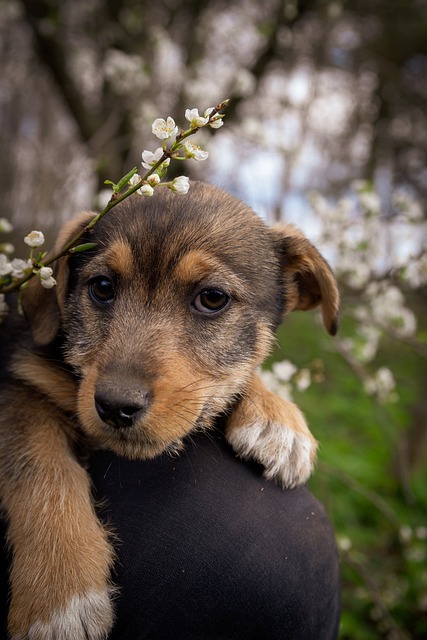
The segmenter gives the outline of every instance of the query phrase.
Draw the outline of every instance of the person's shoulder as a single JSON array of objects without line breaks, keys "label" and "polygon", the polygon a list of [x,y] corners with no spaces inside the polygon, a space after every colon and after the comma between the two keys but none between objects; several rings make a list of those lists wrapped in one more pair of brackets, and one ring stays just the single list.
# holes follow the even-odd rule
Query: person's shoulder
[{"label": "person's shoulder", "polygon": [[[146,638],[162,638],[172,634],[177,638],[272,638],[332,640],[336,635],[340,608],[338,559],[332,529],[322,506],[305,486],[287,491],[263,478],[261,466],[238,459],[219,432],[194,435],[178,458],[163,456],[150,461],[136,462],[121,459],[108,452],[100,452],[92,458],[91,472],[100,497],[104,500],[104,516],[108,519],[119,538],[117,576],[122,595],[119,602],[120,634],[136,614],[142,597],[148,622]],[[135,637],[130,634],[116,637]]]}]

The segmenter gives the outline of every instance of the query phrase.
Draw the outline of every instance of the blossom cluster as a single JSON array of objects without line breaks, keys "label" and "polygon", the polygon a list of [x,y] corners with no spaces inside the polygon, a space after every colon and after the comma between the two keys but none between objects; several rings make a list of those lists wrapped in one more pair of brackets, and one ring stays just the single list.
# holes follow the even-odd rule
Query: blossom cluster
[{"label": "blossom cluster", "polygon": [[380,367],[375,373],[366,377],[364,384],[365,391],[370,395],[375,395],[380,403],[392,402],[397,400],[398,396],[395,390],[396,386],[396,382],[392,372],[388,367]]},{"label": "blossom cluster", "polygon": [[[167,187],[179,196],[187,193],[190,185],[189,178],[185,176],[179,176],[170,181],[163,181],[172,159],[181,160],[193,159],[198,162],[208,159],[209,153],[187,139],[204,126],[209,126],[216,130],[223,125],[224,114],[220,112],[225,109],[229,101],[225,100],[215,107],[209,107],[201,116],[197,108],[185,110],[185,117],[188,123],[187,129],[180,131],[173,118],[169,116],[166,120],[158,118],[152,123],[152,132],[163,144],[153,152],[145,150],[142,153],[142,167],[147,171],[143,177],[137,173],[136,167],[120,179],[117,184],[107,179],[106,183],[112,186],[113,194],[103,210],[92,219],[61,251],[45,260],[47,254],[40,250],[45,240],[42,231],[33,230],[23,240],[30,249],[30,256],[25,260],[18,258],[9,259],[9,255],[14,253],[14,246],[9,243],[0,244],[0,322],[7,312],[7,305],[4,294],[23,287],[31,277],[37,276],[45,289],[52,289],[56,284],[52,269],[49,265],[66,253],[84,251],[91,247],[91,243],[78,244],[85,232],[90,229],[117,204],[134,193],[144,196],[153,196],[155,188],[161,185]],[[7,233],[12,230],[11,224],[5,218],[0,218],[0,232]]]},{"label": "blossom cluster", "polygon": [[[26,260],[16,258],[9,260],[5,253],[0,253],[0,284],[4,278],[6,280],[19,280],[33,273],[39,277],[41,284],[44,288],[49,289],[55,286],[56,282],[53,276],[53,272],[52,268],[42,265],[40,261],[44,254],[40,254],[37,258],[33,258],[33,251],[43,246],[45,240],[44,235],[41,231],[33,230],[24,237],[24,243],[30,247],[30,257]],[[4,298],[4,294],[0,294],[0,319],[4,316],[7,306]],[[11,225],[7,227],[8,232],[12,230]]]},{"label": "blossom cluster", "polygon": [[372,280],[389,273],[400,278],[403,283],[411,288],[417,288],[427,285],[427,248],[422,246],[422,239],[427,231],[427,221],[423,220],[422,207],[419,201],[408,192],[398,188],[391,196],[392,216],[383,215],[381,200],[373,185],[366,181],[353,182],[346,195],[335,201],[329,200],[320,194],[312,193],[310,198],[313,212],[323,225],[318,242],[333,256],[335,272],[352,289],[358,292],[363,292],[365,288]]},{"label": "blossom cluster", "polygon": [[302,392],[309,388],[312,382],[321,382],[323,379],[323,364],[320,360],[316,360],[308,367],[298,368],[294,363],[289,360],[282,360],[273,364],[271,370],[262,370],[260,374],[267,387],[286,400],[292,401],[293,391]]},{"label": "blossom cluster", "polygon": [[223,126],[223,114],[219,113],[218,107],[209,107],[201,116],[197,108],[185,110],[185,117],[189,124],[189,129],[179,132],[179,128],[172,117],[154,119],[152,126],[152,132],[158,139],[162,140],[162,145],[153,152],[146,150],[142,151],[142,167],[148,171],[144,178],[138,172],[131,176],[128,183],[132,189],[137,187],[136,194],[144,196],[152,196],[156,187],[161,185],[167,187],[178,195],[185,195],[189,189],[189,178],[185,176],[179,176],[168,182],[161,182],[170,164],[171,157],[178,160],[192,159],[198,162],[206,160],[210,154],[191,141],[186,138],[196,133],[199,129],[208,125],[215,130]]},{"label": "blossom cluster", "polygon": [[329,200],[317,193],[311,195],[312,210],[321,222],[321,229],[317,241],[332,262],[338,278],[354,301],[347,305],[346,314],[352,321],[351,335],[339,340],[339,350],[360,379],[365,391],[382,404],[398,400],[398,386],[392,370],[375,364],[384,336],[417,347],[417,318],[409,305],[407,291],[411,289],[419,289],[427,285],[427,248],[421,243],[427,229],[421,204],[407,191],[398,188],[391,196],[392,216],[382,214],[382,202],[372,184],[365,181],[355,181],[344,196],[336,201]]},{"label": "blossom cluster", "polygon": [[[404,253],[391,255],[382,252],[383,247],[397,246],[401,249],[403,241],[416,246],[423,234],[418,231],[426,226],[419,203],[406,193],[400,192],[393,197],[393,205],[399,218],[398,243],[391,237],[389,221],[381,212],[381,200],[370,184],[361,181],[352,185],[353,191],[335,203],[316,193],[310,198],[313,210],[322,223],[317,241],[331,261],[340,281],[350,293],[354,292],[357,302],[346,306],[346,315],[351,317],[353,322],[350,336],[334,340],[337,350],[344,358],[360,380],[364,390],[381,404],[396,402],[399,398],[397,381],[393,372],[388,366],[375,364],[382,340],[385,335],[417,347],[417,322],[415,314],[409,307],[402,289],[409,287],[415,288],[427,285],[427,250],[422,248],[410,255]],[[273,364],[272,369],[261,373],[266,385],[285,399],[292,400],[293,389],[302,391],[317,377],[307,368],[299,370],[290,360]],[[378,242],[386,236],[391,242]]]}]

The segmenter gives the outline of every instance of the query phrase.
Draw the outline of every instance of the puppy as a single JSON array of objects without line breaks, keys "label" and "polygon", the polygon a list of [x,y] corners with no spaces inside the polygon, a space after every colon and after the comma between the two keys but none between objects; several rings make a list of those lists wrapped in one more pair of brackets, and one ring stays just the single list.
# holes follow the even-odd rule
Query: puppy
[{"label": "puppy", "polygon": [[[297,407],[268,392],[255,373],[272,346],[274,331],[288,311],[321,305],[326,328],[332,334],[336,332],[339,298],[335,280],[326,262],[304,236],[291,225],[270,229],[242,202],[207,184],[194,183],[187,197],[179,197],[160,187],[152,199],[132,196],[113,209],[81,241],[97,243],[95,249],[61,258],[56,265],[57,290],[44,290],[35,278],[23,296],[23,306],[29,329],[10,317],[2,331],[16,331],[5,339],[12,350],[8,366],[8,378],[0,398],[0,496],[8,521],[12,556],[9,631],[13,640],[61,638],[98,640],[107,634],[113,622],[109,576],[114,555],[106,531],[97,519],[91,499],[89,478],[78,458],[82,444],[108,447],[124,457],[147,459],[164,452],[178,452],[189,433],[213,426],[218,415],[228,413],[226,436],[239,455],[254,458],[265,466],[267,475],[290,487],[306,481],[312,470],[317,445]],[[94,216],[85,212],[65,226],[58,243],[62,247]]]}]

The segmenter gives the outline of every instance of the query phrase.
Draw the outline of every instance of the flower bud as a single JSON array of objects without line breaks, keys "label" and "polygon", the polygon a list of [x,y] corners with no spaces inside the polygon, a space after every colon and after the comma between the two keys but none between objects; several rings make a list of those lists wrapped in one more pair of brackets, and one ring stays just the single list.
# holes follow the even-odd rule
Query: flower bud
[{"label": "flower bud", "polygon": [[190,184],[189,183],[189,178],[185,176],[180,176],[175,178],[172,183],[168,185],[170,189],[179,195],[184,195],[188,192]]},{"label": "flower bud", "polygon": [[154,173],[147,178],[147,182],[153,187],[157,186],[160,182],[160,176],[156,173]]},{"label": "flower bud", "polygon": [[144,184],[140,189],[138,189],[137,193],[143,196],[153,196],[154,192],[154,191],[153,187],[148,184]]},{"label": "flower bud", "polygon": [[33,230],[24,238],[24,242],[29,246],[33,248],[39,247],[43,245],[45,240],[44,237],[43,233],[40,231]]}]

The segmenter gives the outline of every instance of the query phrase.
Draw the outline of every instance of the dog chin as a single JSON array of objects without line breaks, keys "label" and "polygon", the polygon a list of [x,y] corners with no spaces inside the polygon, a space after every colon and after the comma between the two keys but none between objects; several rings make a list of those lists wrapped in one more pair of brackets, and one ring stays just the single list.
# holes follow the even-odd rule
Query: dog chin
[{"label": "dog chin", "polygon": [[87,415],[81,417],[81,426],[96,448],[109,449],[120,456],[132,459],[138,459],[143,460],[153,458],[164,453],[171,455],[176,455],[183,449],[183,438],[186,434],[179,436],[167,438],[162,438],[140,425],[136,425],[128,428],[118,429],[94,417],[91,419],[87,420]]},{"label": "dog chin", "polygon": [[113,438],[105,439],[105,445],[113,452],[122,457],[135,460],[146,460],[154,458],[161,454],[165,454],[173,456],[178,455],[183,448],[183,442],[181,437],[170,443],[147,441],[143,442],[127,441]]}]

